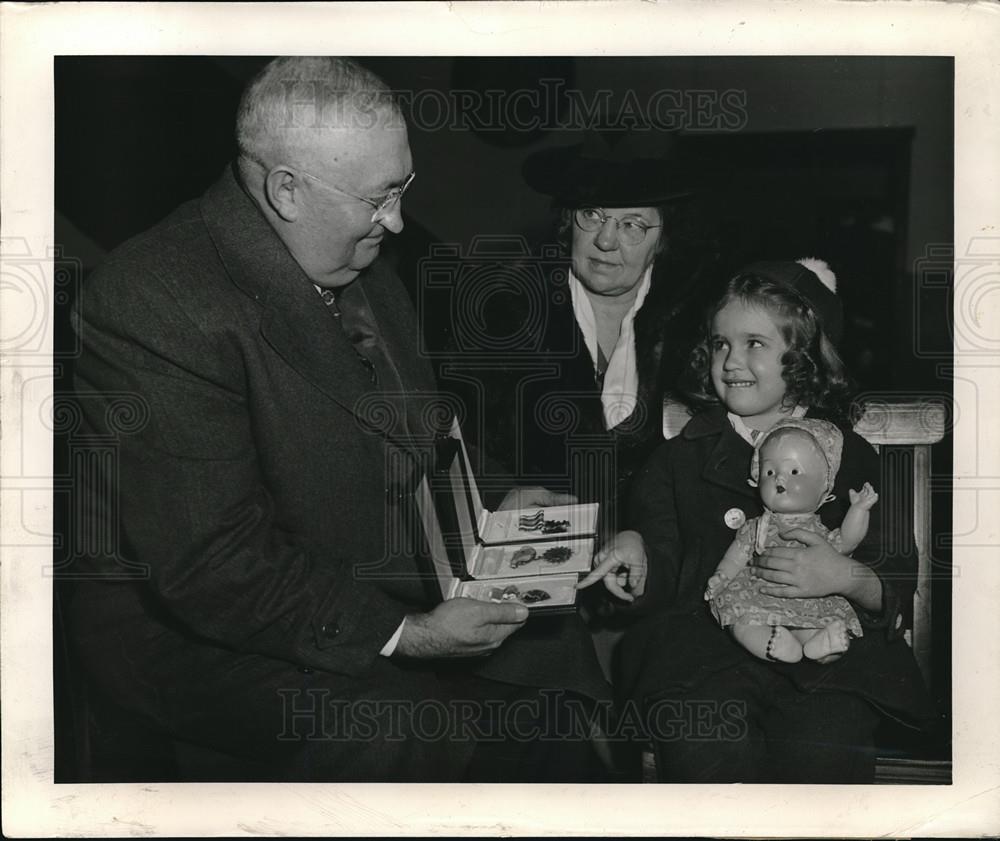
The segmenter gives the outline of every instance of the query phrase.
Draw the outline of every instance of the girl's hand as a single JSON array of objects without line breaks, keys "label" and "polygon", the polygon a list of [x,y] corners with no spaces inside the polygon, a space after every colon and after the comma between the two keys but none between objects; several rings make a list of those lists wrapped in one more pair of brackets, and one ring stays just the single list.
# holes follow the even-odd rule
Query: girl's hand
[{"label": "girl's hand", "polygon": [[730,580],[728,575],[720,572],[711,576],[708,582],[704,598],[707,601],[714,599],[720,592],[728,586]]},{"label": "girl's hand", "polygon": [[771,596],[784,597],[811,598],[833,595],[849,595],[851,582],[851,571],[857,563],[837,552],[823,537],[804,529],[793,529],[780,535],[785,539],[793,539],[806,545],[802,547],[770,547],[756,561],[755,575],[768,583],[760,587],[761,592]]},{"label": "girl's hand", "polygon": [[621,599],[630,602],[644,593],[647,569],[647,563],[644,543],[640,534],[634,531],[624,531],[617,534],[598,551],[594,559],[595,566],[589,574],[576,585],[578,589],[583,589],[602,579],[609,592]]}]

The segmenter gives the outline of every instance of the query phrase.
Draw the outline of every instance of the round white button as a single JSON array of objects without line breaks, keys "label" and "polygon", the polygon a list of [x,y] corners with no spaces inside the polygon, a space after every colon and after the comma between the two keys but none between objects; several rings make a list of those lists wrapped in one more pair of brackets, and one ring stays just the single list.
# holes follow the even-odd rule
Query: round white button
[{"label": "round white button", "polygon": [[746,517],[743,511],[739,508],[731,508],[724,514],[724,523],[730,528],[735,530],[741,527],[746,521]]}]

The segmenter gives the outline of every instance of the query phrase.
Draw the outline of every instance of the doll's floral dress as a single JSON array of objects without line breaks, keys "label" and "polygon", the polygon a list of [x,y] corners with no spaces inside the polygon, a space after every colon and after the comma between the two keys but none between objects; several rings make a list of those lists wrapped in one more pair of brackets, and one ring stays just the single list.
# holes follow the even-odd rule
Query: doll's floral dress
[{"label": "doll's floral dress", "polygon": [[[740,624],[775,626],[790,628],[822,628],[839,619],[845,623],[850,634],[856,637],[862,636],[862,629],[855,611],[844,597],[835,595],[815,598],[786,598],[771,596],[760,592],[760,587],[768,582],[751,575],[752,567],[748,564],[709,602],[713,615],[722,627]],[[793,520],[766,512],[761,517],[753,518],[741,526],[736,535],[735,540],[748,561],[756,554],[760,554],[768,547],[778,546],[801,547],[802,543],[781,538],[779,532],[794,527],[807,529],[827,539],[838,551],[841,544],[839,528],[830,532],[821,522],[818,514],[799,515]]]}]

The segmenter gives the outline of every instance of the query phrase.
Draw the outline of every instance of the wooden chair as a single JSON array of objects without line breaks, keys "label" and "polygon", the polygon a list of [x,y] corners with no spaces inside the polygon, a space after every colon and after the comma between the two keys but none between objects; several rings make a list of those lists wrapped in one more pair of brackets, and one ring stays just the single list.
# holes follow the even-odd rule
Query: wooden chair
[{"label": "wooden chair", "polygon": [[[942,440],[945,430],[945,407],[939,403],[899,403],[873,402],[867,406],[865,414],[855,426],[855,431],[875,447],[883,456],[883,474],[891,477],[899,467],[909,467],[912,475],[912,525],[918,560],[917,585],[914,598],[912,627],[906,632],[906,639],[911,646],[926,683],[930,686],[932,675],[932,649],[931,591],[932,575],[931,544],[932,540],[931,505],[931,446]],[[910,465],[903,465],[885,464],[888,455],[883,448],[904,448],[903,454],[909,453]]]},{"label": "wooden chair", "polygon": [[[867,403],[865,413],[853,429],[879,451],[883,464],[882,487],[885,494],[912,498],[912,533],[918,560],[917,585],[914,597],[912,625],[906,636],[927,685],[932,686],[932,633],[931,597],[932,593],[931,447],[944,438],[947,408],[940,402],[897,401],[873,401]],[[879,757],[876,762],[876,783],[945,783],[950,781],[951,761],[900,757]],[[666,439],[672,438],[680,432],[690,416],[684,406],[668,399],[664,404],[663,432]],[[656,778],[655,759],[651,750],[644,750],[642,758],[642,782],[654,782]]]}]

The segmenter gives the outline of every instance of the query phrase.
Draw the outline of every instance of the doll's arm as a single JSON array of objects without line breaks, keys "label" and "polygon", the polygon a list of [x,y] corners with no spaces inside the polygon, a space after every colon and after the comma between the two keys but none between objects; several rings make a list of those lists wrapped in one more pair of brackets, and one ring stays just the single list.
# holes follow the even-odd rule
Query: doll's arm
[{"label": "doll's arm", "polygon": [[713,574],[709,579],[705,595],[706,600],[712,599],[727,586],[730,581],[745,567],[752,554],[753,534],[749,524],[744,524],[728,548]]},{"label": "doll's arm", "polygon": [[870,517],[870,511],[878,500],[878,495],[873,488],[867,481],[859,492],[850,489],[848,493],[851,503],[839,530],[839,541],[835,541],[835,546],[841,554],[850,554],[861,544],[868,532]]},{"label": "doll's arm", "polygon": [[[893,640],[903,635],[911,609],[916,582],[917,558],[912,541],[888,540],[883,525],[885,505],[878,505],[871,509],[867,534],[852,555],[854,562],[862,564],[875,579],[881,600],[880,608],[867,608],[849,594],[843,594],[852,601],[866,630],[884,629],[888,639]],[[855,433],[848,431],[845,435],[843,457],[838,477],[838,493],[850,496],[849,489],[860,487],[872,477],[880,476],[881,468],[878,456],[872,447]],[[855,570],[853,577],[859,582],[865,581],[864,577],[857,574],[862,570]]]}]

